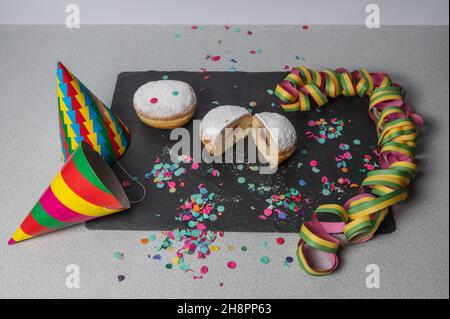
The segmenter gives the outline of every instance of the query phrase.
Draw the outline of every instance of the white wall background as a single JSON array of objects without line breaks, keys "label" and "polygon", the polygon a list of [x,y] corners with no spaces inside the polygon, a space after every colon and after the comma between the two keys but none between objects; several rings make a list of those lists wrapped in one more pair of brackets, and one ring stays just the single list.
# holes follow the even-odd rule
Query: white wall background
[{"label": "white wall background", "polygon": [[81,24],[294,24],[359,25],[364,24],[366,15],[365,10],[366,6],[371,3],[379,4],[381,11],[381,25],[448,25],[449,17],[449,0],[307,0],[180,0],[31,0],[0,0],[0,24],[64,24],[66,15],[65,8],[69,4],[73,3],[79,5],[81,13]]}]

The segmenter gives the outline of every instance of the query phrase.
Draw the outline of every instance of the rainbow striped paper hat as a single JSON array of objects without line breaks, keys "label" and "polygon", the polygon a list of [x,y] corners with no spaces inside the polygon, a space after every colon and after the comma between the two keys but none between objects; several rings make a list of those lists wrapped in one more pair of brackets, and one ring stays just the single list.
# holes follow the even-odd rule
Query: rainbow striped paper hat
[{"label": "rainbow striped paper hat", "polygon": [[71,154],[62,168],[11,238],[7,244],[11,245],[24,240],[76,224],[124,210],[130,208],[130,203],[121,184],[110,167],[88,143],[81,141],[75,151]]},{"label": "rainbow striped paper hat", "polygon": [[60,135],[62,158],[64,162],[78,147],[81,141],[85,141],[94,149],[110,164],[115,162],[125,151],[129,145],[130,135],[129,130],[121,120],[117,117],[75,76],[59,61],[57,64],[57,87],[59,119]]}]

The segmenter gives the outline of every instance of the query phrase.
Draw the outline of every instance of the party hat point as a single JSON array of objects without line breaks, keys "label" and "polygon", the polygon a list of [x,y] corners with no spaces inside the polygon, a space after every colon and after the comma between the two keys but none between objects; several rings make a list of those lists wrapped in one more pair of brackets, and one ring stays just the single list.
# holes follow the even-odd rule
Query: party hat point
[{"label": "party hat point", "polygon": [[12,245],[16,244],[16,242],[13,238],[9,239],[8,244],[8,245]]}]

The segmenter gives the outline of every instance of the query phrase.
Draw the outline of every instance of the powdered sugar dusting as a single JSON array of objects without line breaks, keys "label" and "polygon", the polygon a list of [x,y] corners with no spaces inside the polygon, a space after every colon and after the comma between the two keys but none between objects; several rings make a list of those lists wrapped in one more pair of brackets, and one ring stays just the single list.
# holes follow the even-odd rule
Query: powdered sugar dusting
[{"label": "powdered sugar dusting", "polygon": [[202,138],[206,138],[212,141],[219,135],[221,131],[227,127],[233,122],[244,116],[249,114],[247,110],[239,106],[229,105],[223,105],[215,108],[208,112],[203,118],[200,127],[200,134]]},{"label": "powdered sugar dusting", "polygon": [[150,118],[163,119],[168,119],[189,114],[195,108],[196,100],[196,96],[194,91],[190,85],[184,82],[172,80],[159,80],[146,83],[137,89],[134,95],[133,104],[136,110],[148,115]]},{"label": "powdered sugar dusting", "polygon": [[255,115],[266,128],[272,136],[278,136],[277,146],[280,151],[285,151],[291,149],[297,142],[297,136],[296,131],[294,127],[290,121],[284,116],[280,114],[276,113],[268,112],[263,112]]}]

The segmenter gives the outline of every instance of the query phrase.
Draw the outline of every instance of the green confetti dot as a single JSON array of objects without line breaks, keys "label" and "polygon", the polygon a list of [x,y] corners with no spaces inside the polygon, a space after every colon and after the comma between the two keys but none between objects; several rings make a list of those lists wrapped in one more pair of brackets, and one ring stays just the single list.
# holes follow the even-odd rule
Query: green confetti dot
[{"label": "green confetti dot", "polygon": [[174,96],[178,96],[179,94],[179,92],[175,90],[175,91],[172,92],[173,97]]},{"label": "green confetti dot", "polygon": [[225,209],[224,206],[220,205],[217,207],[217,211],[220,212],[224,212]]},{"label": "green confetti dot", "polygon": [[238,183],[242,184],[246,182],[246,181],[245,177],[238,177],[237,182],[238,180]]},{"label": "green confetti dot", "polygon": [[117,260],[123,260],[124,258],[124,254],[120,252],[116,252],[113,254],[113,258]]},{"label": "green confetti dot", "polygon": [[165,80],[169,79],[169,76],[168,75],[164,75],[163,74],[162,79]]},{"label": "green confetti dot", "polygon": [[249,249],[245,246],[242,246],[241,249],[244,253],[245,252]]},{"label": "green confetti dot", "polygon": [[361,141],[358,139],[354,139],[353,142],[354,145],[361,145]]},{"label": "green confetti dot", "polygon": [[172,269],[173,267],[174,266],[170,263],[169,263],[164,266],[168,269]]},{"label": "green confetti dot", "polygon": [[187,270],[190,268],[190,265],[186,263],[183,263],[179,266],[182,271],[186,271]]},{"label": "green confetti dot", "polygon": [[270,261],[270,259],[266,256],[262,257],[261,256],[260,262],[264,264],[268,264]]}]

